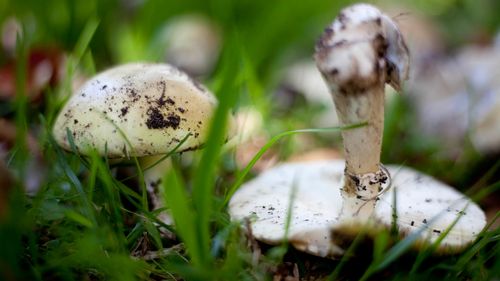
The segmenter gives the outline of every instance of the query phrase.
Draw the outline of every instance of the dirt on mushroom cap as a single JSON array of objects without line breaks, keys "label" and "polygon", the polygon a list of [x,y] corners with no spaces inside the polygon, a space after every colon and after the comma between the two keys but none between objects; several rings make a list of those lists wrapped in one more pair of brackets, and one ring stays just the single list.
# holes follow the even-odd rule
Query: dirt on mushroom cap
[{"label": "dirt on mushroom cap", "polygon": [[337,88],[340,92],[353,93],[364,92],[364,89],[389,82],[396,90],[400,90],[400,83],[408,77],[409,59],[408,49],[400,32],[393,20],[381,12],[374,6],[366,4],[356,4],[342,10],[332,24],[326,28],[322,36],[316,45],[316,52],[315,57],[318,67],[331,87]]},{"label": "dirt on mushroom cap", "polygon": [[66,134],[66,127],[70,131],[77,149],[84,154],[90,149],[96,149],[102,156],[107,150],[107,157],[118,158],[132,156],[142,156],[166,153],[170,151],[189,134],[191,135],[182,145],[178,151],[188,150],[198,147],[203,144],[212,113],[217,103],[215,97],[204,87],[176,68],[166,64],[132,63],[113,68],[99,74],[87,82],[69,101],[61,111],[55,123],[53,132],[56,139],[65,149],[71,149]]}]

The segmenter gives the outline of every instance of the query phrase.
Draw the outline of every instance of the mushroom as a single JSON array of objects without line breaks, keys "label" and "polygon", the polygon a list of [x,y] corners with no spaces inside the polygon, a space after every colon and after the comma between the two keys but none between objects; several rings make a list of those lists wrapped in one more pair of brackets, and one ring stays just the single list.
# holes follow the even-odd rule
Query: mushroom
[{"label": "mushroom", "polygon": [[403,38],[394,22],[372,5],[360,4],[344,9],[330,27],[327,28],[317,44],[315,57],[317,65],[327,84],[333,97],[340,123],[344,125],[368,122],[366,126],[353,130],[342,131],[346,162],[344,185],[342,189],[343,201],[342,215],[368,217],[374,210],[377,195],[380,191],[380,183],[386,181],[388,177],[381,168],[380,159],[383,132],[385,83],[392,85],[396,90],[400,90],[400,82],[407,79],[409,64],[409,53]]},{"label": "mushroom", "polygon": [[[253,237],[269,244],[279,244],[286,239],[297,249],[322,257],[342,255],[344,251],[331,230],[335,233],[343,232],[344,236],[355,236],[363,226],[359,221],[340,216],[344,199],[339,191],[342,186],[345,165],[343,160],[323,160],[315,162],[285,163],[268,170],[242,186],[233,196],[229,205],[229,212],[233,220],[250,219]],[[418,234],[415,247],[435,242],[458,217],[458,221],[440,244],[437,250],[441,253],[453,253],[459,251],[475,239],[485,225],[485,216],[482,210],[462,194],[445,184],[412,169],[395,165],[387,165],[387,173],[391,174],[390,188],[388,183],[382,186],[388,189],[378,197],[374,213],[367,225],[373,230],[373,234],[382,229],[389,229],[392,225],[394,217],[392,212],[396,211],[396,225],[402,235]],[[286,223],[289,215],[290,222]]]},{"label": "mushroom", "polygon": [[365,4],[356,4],[341,11],[331,26],[326,29],[317,46],[315,58],[333,97],[340,121],[343,125],[366,122],[365,126],[342,132],[346,160],[344,164],[341,160],[283,164],[267,171],[244,185],[234,194],[229,204],[229,212],[233,220],[251,219],[250,227],[255,238],[271,244],[280,243],[286,239],[296,248],[318,256],[341,255],[344,251],[336,241],[335,232],[356,233],[364,226],[374,229],[387,228],[394,222],[402,235],[416,234],[416,246],[434,242],[447,228],[452,227],[438,247],[441,252],[456,252],[474,240],[485,225],[485,216],[481,209],[467,197],[448,186],[411,169],[398,166],[384,166],[379,163],[383,130],[384,86],[386,82],[399,91],[401,81],[405,80],[408,72],[409,56],[403,38],[394,22],[375,7]]},{"label": "mushroom", "polygon": [[196,14],[186,14],[174,18],[166,24],[161,33],[161,40],[165,48],[165,58],[167,62],[179,68],[196,77],[208,75],[213,69],[218,59],[221,45],[221,33],[218,26],[208,18],[202,15]]},{"label": "mushroom", "polygon": [[500,46],[467,46],[458,51],[455,56],[435,60],[424,69],[416,73],[414,82],[409,86],[409,99],[417,114],[417,125],[420,132],[425,135],[430,135],[441,143],[443,147],[441,153],[448,157],[455,157],[464,151],[466,135],[470,138],[472,144],[476,150],[485,155],[500,153],[500,81],[498,77],[500,73],[498,66],[500,62]]},{"label": "mushroom", "polygon": [[[177,152],[187,151],[197,149],[203,144],[208,132],[208,123],[217,104],[216,98],[204,87],[176,68],[167,64],[139,63],[131,63],[109,69],[97,75],[85,83],[70,99],[59,114],[54,124],[53,133],[56,141],[66,150],[72,150],[67,135],[69,129],[77,151],[85,156],[94,151],[107,158],[122,158],[138,157],[142,169],[148,168],[178,146]],[[164,208],[163,202],[157,195],[161,178],[170,165],[168,159],[154,167],[145,171],[144,178],[148,192],[153,199],[153,209]],[[171,220],[165,213],[159,217],[167,224],[171,224]]]}]

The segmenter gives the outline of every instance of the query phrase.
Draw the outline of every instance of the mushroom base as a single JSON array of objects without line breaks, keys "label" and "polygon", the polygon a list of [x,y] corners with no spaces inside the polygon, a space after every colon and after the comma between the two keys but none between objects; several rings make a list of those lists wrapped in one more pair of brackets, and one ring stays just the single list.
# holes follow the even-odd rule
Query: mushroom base
[{"label": "mushroom base", "polygon": [[347,220],[354,219],[362,221],[363,220],[367,220],[372,216],[375,209],[376,203],[379,199],[379,196],[382,192],[389,184],[390,175],[386,168],[379,164],[380,168],[376,173],[354,174],[350,174],[347,169],[343,172],[345,173],[343,188],[341,188],[341,192],[343,199],[342,205],[343,204],[339,220]]},{"label": "mushroom base", "polygon": [[[163,188],[162,179],[167,172],[171,169],[172,163],[170,158],[163,159],[161,162],[157,163],[159,161],[165,156],[163,155],[158,155],[154,156],[140,157],[140,164],[142,169],[144,169],[144,179],[146,186],[151,205],[153,210],[161,209],[165,209],[165,203],[164,199],[165,193]],[[158,215],[158,219],[159,219],[164,223],[168,225],[173,225],[173,219],[169,213],[164,210]]]}]

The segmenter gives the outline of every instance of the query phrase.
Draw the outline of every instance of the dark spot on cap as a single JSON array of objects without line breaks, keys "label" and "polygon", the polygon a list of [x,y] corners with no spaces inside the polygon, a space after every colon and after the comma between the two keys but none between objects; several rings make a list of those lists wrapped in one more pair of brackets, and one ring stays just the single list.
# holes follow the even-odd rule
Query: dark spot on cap
[{"label": "dark spot on cap", "polygon": [[340,40],[334,43],[331,47],[340,47],[346,44],[347,44],[348,41],[344,39],[343,39],[341,40]]},{"label": "dark spot on cap", "polygon": [[427,220],[425,218],[422,222],[425,224],[427,224]]},{"label": "dark spot on cap", "polygon": [[340,13],[337,18],[337,19],[341,24],[341,28],[342,30],[346,28],[347,19],[348,19],[346,15],[344,13]]},{"label": "dark spot on cap", "polygon": [[171,114],[167,116],[167,121],[172,128],[177,129],[180,123],[180,118],[179,116],[174,114]]},{"label": "dark spot on cap", "polygon": [[175,103],[176,102],[169,97],[168,96],[165,100],[166,88],[166,82],[164,81],[160,81],[159,83],[158,81],[160,91],[160,88],[162,93],[159,99],[155,102],[160,106],[164,106],[165,104],[174,105]]},{"label": "dark spot on cap", "polygon": [[177,129],[180,123],[180,117],[177,115],[173,114],[169,114],[166,118],[162,115],[158,109],[159,108],[150,107],[147,112],[148,118],[146,122],[147,127],[150,129],[159,129],[171,127],[174,129]]},{"label": "dark spot on cap", "polygon": [[148,110],[147,115],[149,116],[146,122],[147,127],[150,129],[159,129],[168,127],[168,125],[164,117],[157,108],[153,108],[151,106]]},{"label": "dark spot on cap", "polygon": [[433,232],[436,233],[440,234],[442,232],[440,230],[434,229],[433,228]]},{"label": "dark spot on cap", "polygon": [[380,33],[378,33],[375,37],[373,43],[374,44],[374,48],[379,58],[381,58],[385,57],[388,46],[388,44],[386,41],[385,37]]},{"label": "dark spot on cap", "polygon": [[126,115],[128,112],[129,107],[124,107],[122,108],[121,109],[121,115],[122,117]]},{"label": "dark spot on cap", "polygon": [[335,33],[334,32],[333,28],[329,27],[326,27],[324,30],[324,34],[329,35],[327,36],[331,36]]},{"label": "dark spot on cap", "polygon": [[78,124],[78,120],[76,119],[74,119],[74,124]]},{"label": "dark spot on cap", "polygon": [[138,101],[140,97],[135,89],[131,88],[126,88],[126,91],[129,97],[132,98],[132,102],[134,102]]},{"label": "dark spot on cap", "polygon": [[101,88],[101,90],[105,90],[107,87],[107,85],[103,85]]},{"label": "dark spot on cap", "polygon": [[176,109],[178,110],[178,111],[182,113],[185,113],[186,110],[184,108],[180,107]]},{"label": "dark spot on cap", "polygon": [[432,202],[432,199],[428,198],[424,200],[426,201],[424,202],[428,203]]},{"label": "dark spot on cap", "polygon": [[414,226],[414,221],[411,221],[410,225],[413,226]]}]

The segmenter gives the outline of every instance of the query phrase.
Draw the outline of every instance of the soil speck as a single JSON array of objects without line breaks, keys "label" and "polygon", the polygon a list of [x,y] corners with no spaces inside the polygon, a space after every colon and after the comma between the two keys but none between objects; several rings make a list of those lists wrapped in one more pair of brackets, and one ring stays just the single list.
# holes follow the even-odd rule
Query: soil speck
[{"label": "soil speck", "polygon": [[125,107],[121,108],[121,116],[124,117],[128,112],[129,107]]},{"label": "soil speck", "polygon": [[147,112],[148,118],[146,122],[147,127],[150,129],[159,129],[171,127],[174,129],[177,129],[180,123],[180,118],[179,116],[174,114],[170,114],[165,118],[158,109],[159,108],[150,107]]}]

